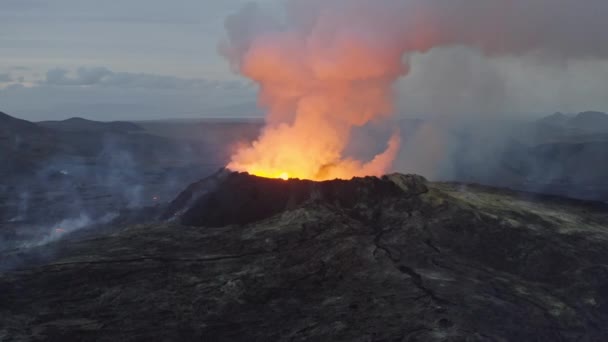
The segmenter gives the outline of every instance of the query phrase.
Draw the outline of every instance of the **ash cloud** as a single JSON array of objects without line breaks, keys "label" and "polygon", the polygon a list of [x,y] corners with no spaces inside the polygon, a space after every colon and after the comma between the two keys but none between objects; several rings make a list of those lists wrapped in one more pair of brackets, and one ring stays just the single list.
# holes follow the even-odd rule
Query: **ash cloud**
[{"label": "ash cloud", "polygon": [[[0,226],[7,225],[6,230],[0,231],[0,252],[14,249],[40,246],[67,236],[73,232],[93,226],[106,224],[118,217],[119,213],[139,210],[145,207],[157,206],[176,195],[187,182],[183,180],[184,174],[153,169],[150,165],[162,155],[172,155],[180,158],[177,154],[182,153],[184,159],[194,160],[193,153],[185,145],[172,147],[170,151],[165,151],[161,146],[151,151],[146,151],[146,147],[130,140],[128,136],[113,133],[101,134],[86,132],[67,133],[81,136],[78,148],[83,149],[84,153],[61,153],[43,161],[33,174],[27,172],[9,177],[6,185],[0,184],[0,198],[7,201],[0,209]],[[159,144],[157,140],[148,140],[149,145]],[[90,140],[83,137],[90,136]]]},{"label": "ash cloud", "polygon": [[[399,170],[426,170],[437,177],[447,178],[459,173],[452,159],[457,154],[470,154],[470,162],[480,166],[486,157],[510,149],[511,140],[497,122],[479,122],[488,119],[496,121],[515,118],[507,115],[539,102],[545,104],[556,99],[544,93],[552,89],[554,81],[547,85],[547,91],[529,84],[525,87],[530,94],[517,93],[520,86],[500,63],[516,65],[521,61],[536,63],[535,71],[542,70],[544,65],[569,65],[573,63],[604,63],[608,56],[605,34],[608,30],[608,2],[597,0],[578,1],[560,0],[457,0],[453,1],[431,0],[288,0],[281,15],[272,15],[261,6],[249,5],[226,20],[227,40],[219,48],[235,70],[257,81],[260,86],[260,103],[269,110],[268,122],[289,122],[294,118],[284,113],[295,111],[283,102],[277,103],[273,83],[294,84],[307,77],[319,81],[335,80],[345,76],[362,83],[387,77],[389,85],[394,86],[398,77],[407,80],[420,64],[414,62],[432,56],[439,56],[441,68],[416,79],[425,82],[417,85],[429,91],[422,95],[429,106],[416,108],[426,122],[404,134],[401,155],[396,165]],[[271,62],[275,78],[270,80],[251,68],[260,55],[265,55]],[[259,157],[255,150],[267,140],[272,141],[271,146],[282,145],[280,139],[268,139],[264,136],[243,154]],[[292,88],[284,86],[279,95],[298,102],[302,96],[290,92]],[[352,47],[348,56],[328,52],[332,48],[342,52]],[[354,56],[357,73],[350,73],[350,58]],[[310,51],[319,46],[328,48],[320,55]],[[389,103],[392,101],[389,87],[383,87]],[[385,112],[388,107],[375,107],[376,114]],[[399,109],[412,112],[405,102]],[[484,168],[491,174],[498,165]],[[566,88],[562,85],[558,93],[565,96]],[[574,107],[573,102],[565,103],[563,99],[559,104]],[[444,112],[452,112],[453,117],[442,117]],[[350,93],[353,102],[361,98]],[[476,142],[484,146],[470,149]],[[523,97],[527,103],[517,103]]]},{"label": "ash cloud", "polygon": [[391,38],[391,43],[401,48],[404,55],[414,52],[425,52],[436,47],[460,45],[478,48],[491,56],[504,55],[518,55],[535,52],[549,58],[608,58],[608,50],[605,34],[608,30],[608,3],[602,0],[452,0],[332,0],[326,1],[292,0],[287,2],[284,18],[273,18],[259,6],[250,4],[226,20],[226,26],[232,45],[228,55],[233,59],[243,55],[253,41],[265,33],[279,30],[312,32],[319,22],[332,19],[328,26],[339,32],[355,32],[363,36],[370,35],[380,41],[387,36]]},{"label": "ash cloud", "polygon": [[475,1],[467,0],[445,1],[432,0],[428,1],[407,1],[420,9],[426,22],[430,27],[431,47],[455,44],[478,47],[490,55],[514,55],[532,52],[537,52],[548,58],[597,58],[604,59],[608,57],[608,47],[605,43],[605,33],[608,29],[608,24],[605,19],[608,14],[608,3],[601,0],[570,1],[566,0],[479,0]]}]

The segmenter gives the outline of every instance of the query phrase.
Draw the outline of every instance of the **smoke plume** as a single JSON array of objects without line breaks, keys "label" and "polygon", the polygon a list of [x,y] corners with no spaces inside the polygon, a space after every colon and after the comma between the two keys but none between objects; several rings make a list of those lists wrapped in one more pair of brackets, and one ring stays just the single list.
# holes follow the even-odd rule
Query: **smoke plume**
[{"label": "smoke plume", "polygon": [[259,104],[267,110],[267,125],[257,141],[238,150],[233,156],[229,168],[269,177],[297,177],[317,180],[381,174],[389,169],[399,149],[400,139],[397,130],[389,142],[387,149],[368,162],[348,158],[343,154],[351,138],[353,129],[392,116],[394,103],[393,84],[409,71],[408,57],[416,53],[424,53],[436,47],[461,45],[478,49],[488,56],[535,54],[557,59],[572,58],[608,58],[608,47],[605,38],[608,3],[602,0],[375,0],[292,0],[286,2],[284,16],[277,19],[256,5],[249,5],[226,20],[228,39],[220,48],[236,71],[259,84]]}]

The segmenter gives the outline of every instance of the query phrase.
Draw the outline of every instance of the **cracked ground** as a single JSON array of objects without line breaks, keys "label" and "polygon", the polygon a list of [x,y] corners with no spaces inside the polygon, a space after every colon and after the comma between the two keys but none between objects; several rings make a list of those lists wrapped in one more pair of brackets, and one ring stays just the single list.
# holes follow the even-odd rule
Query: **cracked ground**
[{"label": "cracked ground", "polygon": [[[0,274],[0,341],[44,340],[49,341],[89,340],[110,341],[444,341],[599,341],[608,339],[608,210],[601,204],[536,196],[475,186],[429,183],[420,178],[400,175],[325,185],[267,185],[243,176],[225,175],[207,192],[192,187],[167,210],[174,220],[89,231],[28,252],[36,255]],[[265,202],[267,198],[284,203],[278,206]],[[263,211],[264,217],[249,217]]]}]

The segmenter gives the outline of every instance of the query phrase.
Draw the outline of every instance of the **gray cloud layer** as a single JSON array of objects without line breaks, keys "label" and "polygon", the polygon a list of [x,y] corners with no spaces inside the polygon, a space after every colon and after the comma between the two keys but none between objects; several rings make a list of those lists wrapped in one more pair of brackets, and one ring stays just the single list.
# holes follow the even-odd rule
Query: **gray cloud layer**
[{"label": "gray cloud layer", "polygon": [[429,39],[418,40],[420,48],[457,44],[478,47],[489,54],[518,54],[534,51],[544,52],[546,57],[568,58],[583,58],[587,57],[608,58],[608,44],[606,44],[606,32],[608,32],[608,2],[601,0],[584,0],[580,1],[564,0],[411,0],[398,1],[383,0],[374,2],[374,6],[385,4],[389,9],[399,2],[397,13],[413,13],[409,17],[405,14],[408,24],[404,27],[415,33],[427,34]]},{"label": "gray cloud layer", "polygon": [[0,83],[5,82],[12,82],[13,80],[11,74],[7,73],[0,73]]},{"label": "gray cloud layer", "polygon": [[326,31],[330,40],[344,34],[359,34],[383,44],[386,36],[396,38],[389,42],[398,46],[406,53],[427,51],[435,47],[461,45],[478,48],[490,55],[504,55],[543,52],[548,57],[560,58],[567,57],[577,58],[594,57],[603,59],[608,58],[608,47],[606,34],[608,30],[608,2],[604,0],[450,0],[291,0],[287,2],[286,17],[282,20],[274,19],[254,5],[249,5],[226,20],[226,27],[233,46],[239,52],[246,50],[251,41],[265,32],[285,30],[308,34],[320,29]]},{"label": "gray cloud layer", "polygon": [[201,79],[187,79],[171,76],[142,73],[117,72],[105,67],[82,67],[72,71],[59,68],[49,70],[44,79],[27,85],[17,84],[0,89],[1,110],[20,117],[31,120],[62,119],[77,116],[100,120],[123,120],[200,117],[245,116],[257,115],[252,88],[242,81],[220,81]]},{"label": "gray cloud layer", "polygon": [[232,88],[247,87],[243,82],[233,81],[213,81],[202,79],[187,79],[171,76],[142,73],[115,72],[105,67],[81,67],[76,70],[72,76],[69,70],[60,68],[51,69],[46,74],[46,78],[41,84],[55,86],[94,86],[144,88],[172,89],[219,88]]}]

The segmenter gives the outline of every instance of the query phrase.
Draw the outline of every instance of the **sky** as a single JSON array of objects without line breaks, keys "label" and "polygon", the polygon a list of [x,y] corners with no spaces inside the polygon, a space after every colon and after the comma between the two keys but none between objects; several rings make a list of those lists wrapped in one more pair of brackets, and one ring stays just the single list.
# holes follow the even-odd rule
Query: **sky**
[{"label": "sky", "polygon": [[[257,115],[254,90],[248,82],[232,73],[229,66],[216,51],[224,29],[224,18],[244,4],[242,0],[135,0],[113,1],[79,0],[0,0],[0,88],[0,110],[22,118],[34,120],[59,119],[80,116],[102,120],[238,115]],[[244,108],[252,108],[248,114]]]},{"label": "sky", "polygon": [[[233,72],[229,64],[218,52],[218,44],[225,36],[224,22],[226,17],[246,4],[246,0],[132,0],[110,1],[88,0],[0,0],[0,111],[29,120],[65,119],[76,116],[99,120],[138,120],[167,118],[242,117],[261,116],[263,111],[256,107],[256,88],[254,84]],[[475,49],[457,46],[437,48],[425,53],[411,56],[411,73],[396,84],[399,115],[454,115],[488,113],[495,115],[514,114],[520,116],[547,115],[557,111],[574,112],[589,110],[608,111],[608,63],[600,59],[541,60],[536,56],[519,56],[487,57]],[[280,0],[263,0],[264,5],[271,10],[280,10]]]}]

